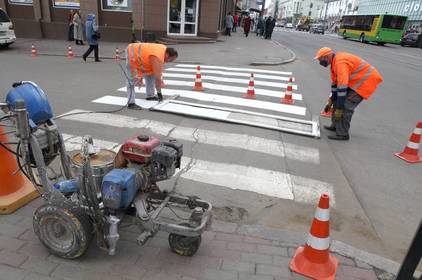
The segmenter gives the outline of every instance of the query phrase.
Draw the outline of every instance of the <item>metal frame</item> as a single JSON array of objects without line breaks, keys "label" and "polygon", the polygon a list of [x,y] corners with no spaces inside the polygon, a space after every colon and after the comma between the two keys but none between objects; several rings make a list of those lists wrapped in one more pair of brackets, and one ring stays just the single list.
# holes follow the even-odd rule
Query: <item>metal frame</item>
[{"label": "metal frame", "polygon": [[[151,111],[159,111],[173,113],[198,117],[207,119],[220,121],[240,124],[264,128],[274,130],[311,137],[320,138],[320,126],[319,121],[315,118],[311,121],[307,120],[299,119],[267,114],[252,112],[244,110],[200,104],[181,101],[175,100],[167,100],[150,108]],[[306,131],[302,130],[285,128],[279,126],[267,125],[261,123],[255,122],[251,122],[227,118],[209,117],[183,113],[165,110],[164,106],[170,103],[202,108],[216,110],[224,111],[232,113],[238,113],[256,116],[260,117],[271,118],[277,120],[311,126],[311,132]]]},{"label": "metal frame", "polygon": [[[180,22],[176,21],[170,21],[170,14],[169,16],[170,8],[170,1],[172,0],[166,0],[168,1],[167,10],[167,24],[166,22],[167,28],[167,34],[170,35],[177,35],[193,37],[197,36],[198,31],[198,27],[199,7],[199,1],[201,0],[196,0],[196,6],[195,23],[186,23],[185,20],[185,16],[186,0],[180,0],[181,2],[181,11],[182,13]],[[180,33],[170,33],[169,28],[169,24],[172,23],[180,24]],[[185,24],[188,24],[195,25],[195,33],[193,34],[185,34],[184,30]]]}]

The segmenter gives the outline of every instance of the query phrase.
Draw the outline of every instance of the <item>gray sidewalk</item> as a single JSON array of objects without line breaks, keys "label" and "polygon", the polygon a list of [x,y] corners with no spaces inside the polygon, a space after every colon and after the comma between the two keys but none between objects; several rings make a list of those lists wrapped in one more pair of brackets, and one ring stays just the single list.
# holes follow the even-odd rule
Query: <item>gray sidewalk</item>
[{"label": "gray sidewalk", "polygon": [[[231,37],[225,36],[221,36],[218,42],[211,44],[190,44],[170,45],[178,50],[179,54],[178,62],[183,63],[214,64],[235,66],[246,65],[278,65],[292,61],[295,57],[294,53],[287,48],[270,40],[265,40],[255,35],[255,33],[250,33],[247,39],[240,28],[237,33],[233,33]],[[18,38],[16,42],[10,46],[9,53],[24,53],[31,54],[31,44],[35,45],[39,55],[67,56],[68,46],[73,46],[71,47],[78,60],[89,46],[85,45],[83,46],[75,45],[74,42],[69,42],[61,40],[55,40],[22,38]],[[106,42],[100,41],[99,46],[100,59],[113,59],[115,55],[115,50],[118,46],[122,59],[124,56],[124,50],[127,45],[126,43]],[[92,52],[91,58],[94,56]]]},{"label": "gray sidewalk", "polygon": [[[144,280],[172,280],[176,279],[191,280],[224,280],[228,279],[251,280],[297,280],[306,278],[289,271],[289,263],[297,247],[303,243],[306,233],[296,233],[250,225],[240,225],[216,221],[214,222],[212,231],[208,231],[203,234],[201,247],[195,256],[191,257],[178,256],[171,252],[168,246],[167,234],[160,233],[141,247],[135,243],[139,233],[135,227],[122,228],[116,256],[110,256],[98,249],[94,242],[85,255],[77,260],[64,260],[51,255],[41,244],[34,234],[32,227],[32,214],[41,201],[39,198],[12,214],[0,216],[0,280],[12,280],[83,279]],[[392,275],[377,269],[357,259],[345,257],[333,252],[340,262],[336,279],[343,280],[382,280],[393,279]]]}]

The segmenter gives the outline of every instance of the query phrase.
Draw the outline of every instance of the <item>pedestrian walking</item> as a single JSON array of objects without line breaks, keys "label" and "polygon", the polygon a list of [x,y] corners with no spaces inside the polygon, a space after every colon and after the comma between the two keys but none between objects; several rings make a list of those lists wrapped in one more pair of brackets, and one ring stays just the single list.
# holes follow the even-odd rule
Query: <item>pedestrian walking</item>
[{"label": "pedestrian walking", "polygon": [[266,35],[265,39],[271,39],[274,28],[275,28],[276,20],[275,18],[271,18],[271,15],[268,20],[267,18],[268,25],[266,22],[267,27],[266,25]]},{"label": "pedestrian walking", "polygon": [[248,37],[249,32],[251,27],[252,21],[249,15],[247,15],[244,20],[244,24],[243,27],[245,36]]},{"label": "pedestrian walking", "polygon": [[231,36],[231,31],[233,27],[234,20],[232,14],[231,16],[231,12],[229,12],[226,17],[226,36]]},{"label": "pedestrian walking", "polygon": [[[127,86],[128,101],[126,106],[130,109],[143,109],[135,103],[135,86],[141,86],[143,78],[145,80],[146,92],[146,100],[162,100],[161,85],[162,87],[162,75],[165,63],[172,62],[178,57],[177,51],[173,48],[167,47],[163,44],[147,43],[130,43],[125,50],[126,58]],[[155,91],[157,92],[157,96],[155,96]]]},{"label": "pedestrian walking", "polygon": [[272,17],[270,16],[266,19],[265,24],[265,39],[269,39],[270,25],[271,25]]},{"label": "pedestrian walking", "polygon": [[256,36],[262,36],[262,35],[264,31],[265,22],[262,16],[261,15],[258,19],[257,23]]},{"label": "pedestrian walking", "polygon": [[73,41],[74,39],[74,26],[73,22],[74,10],[70,9],[68,15],[68,41]]},{"label": "pedestrian walking", "polygon": [[233,17],[233,26],[232,30],[233,32],[237,32],[237,27],[239,18],[237,14],[236,13]]},{"label": "pedestrian walking", "polygon": [[100,35],[98,26],[96,22],[96,18],[95,14],[90,13],[92,14],[88,14],[86,24],[85,23],[86,31],[86,36],[89,47],[87,51],[83,54],[83,60],[86,61],[86,59],[90,54],[93,50],[94,52],[95,62],[100,62],[99,56],[99,52],[98,41],[100,37]]},{"label": "pedestrian walking", "polygon": [[76,45],[84,45],[83,40],[83,29],[82,20],[79,11],[75,11],[73,18],[74,32],[74,38]]},{"label": "pedestrian walking", "polygon": [[384,80],[376,68],[357,56],[346,52],[334,52],[331,48],[326,47],[319,49],[314,59],[318,59],[321,66],[326,67],[330,65],[331,79],[331,96],[325,110],[329,112],[331,103],[333,107],[332,122],[331,126],[324,126],[325,129],[336,133],[336,135],[329,135],[328,138],[334,140],[349,140],[349,133],[350,125],[354,111],[363,99],[368,99],[375,91],[378,85]]}]

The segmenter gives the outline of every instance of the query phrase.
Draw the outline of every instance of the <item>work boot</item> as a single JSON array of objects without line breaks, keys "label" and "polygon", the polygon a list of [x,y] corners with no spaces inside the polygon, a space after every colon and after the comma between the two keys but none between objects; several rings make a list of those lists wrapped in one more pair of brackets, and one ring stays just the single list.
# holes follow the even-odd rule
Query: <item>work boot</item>
[{"label": "work boot", "polygon": [[152,96],[150,97],[146,97],[146,100],[149,101],[157,101],[160,99],[156,96]]},{"label": "work boot", "polygon": [[131,103],[127,105],[128,110],[129,109],[136,110],[142,110],[142,107],[134,103]]},{"label": "work boot", "polygon": [[332,126],[324,125],[323,128],[330,131],[336,132],[336,127]]},{"label": "work boot", "polygon": [[349,140],[349,135],[328,135],[328,138],[332,140],[338,140],[345,141]]}]

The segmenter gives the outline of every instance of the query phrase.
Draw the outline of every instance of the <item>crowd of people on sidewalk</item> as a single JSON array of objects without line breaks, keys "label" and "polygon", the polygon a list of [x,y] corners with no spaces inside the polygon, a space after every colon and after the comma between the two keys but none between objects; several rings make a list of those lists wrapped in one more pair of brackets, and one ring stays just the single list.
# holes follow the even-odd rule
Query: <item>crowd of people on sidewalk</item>
[{"label": "crowd of people on sidewalk", "polygon": [[229,12],[226,17],[225,24],[226,22],[226,30],[225,35],[230,37],[232,32],[237,32],[237,27],[243,26],[244,36],[248,37],[250,31],[256,31],[256,36],[260,36],[266,39],[271,39],[273,31],[275,27],[276,23],[276,19],[271,16],[265,17],[259,16],[258,18],[254,18],[247,14],[241,17],[236,14],[233,16],[231,12]]},{"label": "crowd of people on sidewalk", "polygon": [[74,41],[76,45],[84,45],[84,34],[89,47],[82,57],[85,62],[87,58],[93,50],[94,53],[95,62],[100,62],[99,56],[99,52],[98,41],[100,38],[99,28],[96,22],[96,18],[95,14],[91,13],[87,15],[87,19],[84,25],[81,15],[78,10],[69,10],[68,19],[68,41]]}]

